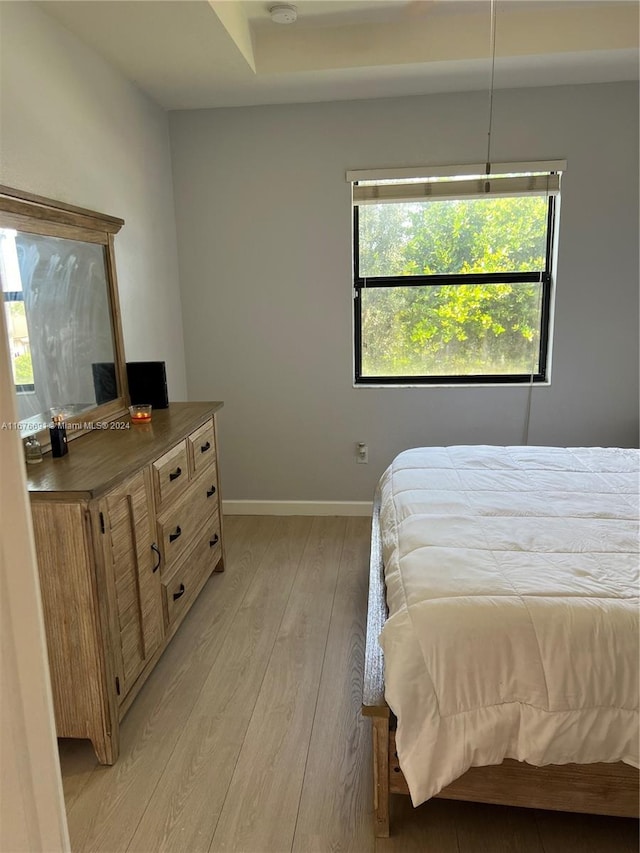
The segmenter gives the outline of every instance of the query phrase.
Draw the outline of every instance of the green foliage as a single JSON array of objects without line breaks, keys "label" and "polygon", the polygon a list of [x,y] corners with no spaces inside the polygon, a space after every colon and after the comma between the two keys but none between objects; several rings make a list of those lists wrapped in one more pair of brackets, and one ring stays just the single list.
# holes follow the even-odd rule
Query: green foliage
[{"label": "green foliage", "polygon": [[30,353],[26,353],[13,359],[14,381],[16,385],[29,384],[33,384],[34,380],[32,362]]},{"label": "green foliage", "polygon": [[[537,367],[541,286],[537,284],[477,284],[420,287],[368,288],[362,291],[363,375],[446,375],[512,373],[528,373]],[[545,261],[547,201],[542,196],[475,200],[371,205],[360,207],[360,277],[536,271],[543,270]]]}]

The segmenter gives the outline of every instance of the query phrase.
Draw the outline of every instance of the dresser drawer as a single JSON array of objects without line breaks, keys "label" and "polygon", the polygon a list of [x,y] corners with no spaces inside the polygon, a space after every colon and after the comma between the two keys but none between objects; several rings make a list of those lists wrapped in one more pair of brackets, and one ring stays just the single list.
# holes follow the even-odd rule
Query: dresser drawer
[{"label": "dresser drawer", "polygon": [[205,527],[206,531],[190,554],[162,584],[165,620],[167,625],[171,624],[186,610],[189,603],[220,560],[221,554],[221,537],[219,515],[217,511],[212,518],[207,521]]},{"label": "dresser drawer", "polygon": [[199,474],[207,467],[214,464],[216,457],[215,438],[213,421],[210,420],[188,436],[187,440],[191,469],[195,476]]},{"label": "dresser drawer", "polygon": [[217,485],[214,468],[205,472],[188,486],[187,490],[178,501],[160,515],[157,522],[158,534],[162,556],[163,572],[169,572],[189,549],[200,535],[205,523],[218,509]]},{"label": "dresser drawer", "polygon": [[187,443],[183,440],[173,448],[153,463],[153,471],[154,487],[157,508],[161,509],[166,506],[186,489],[189,481],[189,469]]}]

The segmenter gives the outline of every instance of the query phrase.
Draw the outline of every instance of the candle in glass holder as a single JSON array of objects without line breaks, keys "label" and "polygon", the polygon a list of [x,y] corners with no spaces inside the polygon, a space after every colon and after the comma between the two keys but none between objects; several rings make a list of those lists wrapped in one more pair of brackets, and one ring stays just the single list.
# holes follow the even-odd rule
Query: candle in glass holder
[{"label": "candle in glass holder", "polygon": [[49,429],[51,445],[51,455],[55,458],[60,458],[68,453],[66,428],[65,426],[63,414],[52,414],[52,425]]},{"label": "candle in glass holder", "polygon": [[138,405],[133,405],[129,407],[130,411],[131,419],[132,424],[147,424],[151,421],[152,411],[152,406],[148,404],[140,404]]}]

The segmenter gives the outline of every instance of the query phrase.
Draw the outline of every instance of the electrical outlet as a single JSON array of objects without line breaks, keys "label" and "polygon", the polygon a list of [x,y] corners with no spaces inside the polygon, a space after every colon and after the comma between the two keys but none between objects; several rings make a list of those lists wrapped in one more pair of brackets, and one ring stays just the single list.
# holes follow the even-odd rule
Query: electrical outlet
[{"label": "electrical outlet", "polygon": [[356,448],[356,462],[360,464],[368,464],[368,447],[366,443],[362,442],[358,442]]}]

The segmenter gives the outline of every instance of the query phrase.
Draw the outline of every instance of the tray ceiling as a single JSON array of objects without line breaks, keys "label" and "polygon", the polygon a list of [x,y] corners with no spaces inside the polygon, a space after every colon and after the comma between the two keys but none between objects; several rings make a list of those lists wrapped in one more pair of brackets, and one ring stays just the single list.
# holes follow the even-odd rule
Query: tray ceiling
[{"label": "tray ceiling", "polygon": [[[435,92],[481,90],[490,86],[490,0],[297,0],[297,23],[281,26],[270,21],[269,8],[274,3],[251,0],[47,0],[39,6],[82,39],[166,109],[182,109],[398,96]],[[638,4],[634,2],[496,0],[496,88],[638,79]]]}]

